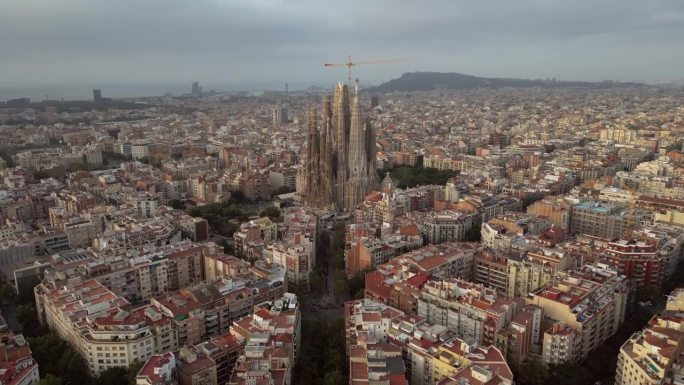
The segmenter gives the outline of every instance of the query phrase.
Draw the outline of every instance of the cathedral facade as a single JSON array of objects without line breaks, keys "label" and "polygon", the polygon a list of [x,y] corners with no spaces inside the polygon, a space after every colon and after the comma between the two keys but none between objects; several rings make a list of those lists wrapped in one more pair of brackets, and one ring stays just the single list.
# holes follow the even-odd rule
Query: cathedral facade
[{"label": "cathedral facade", "polygon": [[320,110],[314,107],[309,110],[307,118],[307,127],[308,137],[305,162],[299,170],[298,179],[298,190],[304,202],[310,206],[346,212],[352,211],[377,185],[377,175],[375,167],[376,153],[376,139],[375,132],[369,120],[363,121],[358,92],[358,86],[352,98],[347,84],[338,83],[335,88],[332,100],[328,96],[324,97]]}]

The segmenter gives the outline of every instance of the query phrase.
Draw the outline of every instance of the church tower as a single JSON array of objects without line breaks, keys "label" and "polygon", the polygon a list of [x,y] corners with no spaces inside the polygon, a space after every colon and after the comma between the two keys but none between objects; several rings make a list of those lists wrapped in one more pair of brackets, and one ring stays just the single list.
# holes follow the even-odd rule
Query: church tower
[{"label": "church tower", "polygon": [[358,89],[357,85],[351,104],[349,88],[346,84],[338,83],[334,90],[332,101],[329,96],[324,97],[320,115],[313,107],[308,113],[306,159],[299,171],[298,179],[300,183],[298,189],[305,202],[310,205],[323,208],[333,207],[342,212],[350,211],[365,198],[367,194],[377,187],[377,178],[375,166],[376,154],[376,140],[374,128],[368,119],[364,121],[361,111]]}]

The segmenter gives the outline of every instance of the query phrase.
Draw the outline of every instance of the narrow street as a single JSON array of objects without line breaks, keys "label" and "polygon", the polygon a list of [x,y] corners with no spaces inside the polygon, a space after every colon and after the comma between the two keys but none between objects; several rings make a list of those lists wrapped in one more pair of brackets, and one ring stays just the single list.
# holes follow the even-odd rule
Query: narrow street
[{"label": "narrow street", "polygon": [[[317,264],[321,269],[323,277],[325,289],[321,292],[310,292],[307,308],[303,312],[303,316],[312,319],[319,319],[327,322],[343,316],[343,305],[337,303],[334,291],[334,265],[332,251],[332,246],[319,249]],[[334,233],[324,230],[320,236],[327,237],[327,246],[332,245]]]}]

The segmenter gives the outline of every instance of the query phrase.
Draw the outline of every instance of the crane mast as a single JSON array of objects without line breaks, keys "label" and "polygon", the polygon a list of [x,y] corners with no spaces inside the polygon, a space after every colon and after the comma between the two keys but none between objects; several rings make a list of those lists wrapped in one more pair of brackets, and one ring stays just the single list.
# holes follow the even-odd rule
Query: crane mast
[{"label": "crane mast", "polygon": [[412,58],[405,58],[382,60],[358,61],[352,61],[352,56],[348,54],[347,62],[343,63],[324,63],[324,67],[347,67],[348,73],[348,83],[351,87],[352,83],[352,68],[358,65],[375,64],[384,64],[404,62],[416,60]]}]

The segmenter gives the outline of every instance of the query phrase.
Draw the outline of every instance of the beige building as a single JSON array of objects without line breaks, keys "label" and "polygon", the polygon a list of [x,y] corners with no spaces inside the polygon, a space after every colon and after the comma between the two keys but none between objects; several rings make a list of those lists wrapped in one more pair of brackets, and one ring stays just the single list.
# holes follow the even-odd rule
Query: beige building
[{"label": "beige building", "polygon": [[585,201],[573,206],[570,232],[576,234],[586,234],[608,239],[612,239],[622,235],[627,227],[627,220],[628,216],[623,206],[607,202],[595,201]]},{"label": "beige building", "polygon": [[555,365],[567,362],[576,362],[579,357],[578,344],[580,341],[575,330],[571,328],[566,324],[561,322],[557,322],[544,332],[542,348],[542,360],[545,365]]},{"label": "beige building", "polygon": [[556,273],[574,267],[574,260],[564,253],[558,252],[554,250],[541,249],[534,252],[529,252],[522,256],[517,256],[511,255],[507,260],[508,271],[506,293],[509,298],[524,296],[538,289],[550,281]]},{"label": "beige building", "polygon": [[236,255],[241,256],[260,257],[264,246],[269,243],[276,241],[278,237],[278,224],[274,222],[268,217],[261,217],[241,224],[240,229],[233,234],[234,245]]},{"label": "beige building", "polygon": [[212,385],[217,384],[217,366],[215,361],[203,354],[198,354],[198,349],[193,346],[185,346],[176,354],[178,366],[178,381],[179,385]]},{"label": "beige building", "polygon": [[676,384],[684,383],[684,368],[682,364],[682,350],[684,346],[684,332],[682,328],[684,305],[684,289],[676,289],[669,297],[665,311],[651,319],[643,331],[635,332],[621,348],[618,357],[615,385],[653,385]]},{"label": "beige building", "polygon": [[430,323],[442,325],[459,337],[473,340],[482,345],[489,345],[494,343],[495,335],[509,325],[515,313],[524,305],[522,300],[504,298],[497,296],[496,291],[474,283],[452,278],[440,281],[429,281],[423,286],[417,306],[418,315]]},{"label": "beige building", "polygon": [[[559,274],[551,281],[532,293],[528,294],[525,298],[528,304],[533,304],[542,308],[546,317],[557,322],[563,322],[576,333],[578,340],[575,351],[572,355],[565,354],[566,358],[572,362],[577,362],[586,358],[590,353],[615,333],[624,320],[627,297],[627,289],[624,277],[604,264],[586,265],[579,269]],[[562,349],[563,345],[543,346],[544,351],[548,357],[560,357],[564,355],[557,349]]]},{"label": "beige building", "polygon": [[245,349],[238,357],[228,384],[233,385],[269,384],[288,385],[292,384],[292,375],[301,343],[301,317],[296,296],[291,293],[285,293],[281,299],[255,306],[253,314],[234,322],[230,329],[230,333],[234,336],[239,343],[245,343]]},{"label": "beige building", "polygon": [[572,207],[569,202],[562,198],[549,196],[528,206],[527,213],[539,216],[547,217],[555,227],[559,227],[567,231],[570,229],[570,222],[572,211]]},{"label": "beige building", "polygon": [[278,264],[286,268],[289,283],[300,284],[307,288],[309,284],[309,275],[313,270],[315,255],[315,242],[302,234],[298,234],[289,242],[280,242],[265,246],[264,255],[265,259],[269,262]]},{"label": "beige building", "polygon": [[466,234],[473,226],[473,214],[466,214],[453,211],[444,211],[446,212],[433,213],[427,216],[422,223],[422,231],[428,243],[433,244],[437,244],[449,241],[464,241]]},{"label": "beige building", "polygon": [[95,280],[88,280],[83,282],[66,284],[65,286],[49,286],[42,283],[35,288],[35,297],[40,321],[78,351],[86,360],[90,373],[94,375],[113,367],[127,367],[136,361],[144,362],[154,354],[159,354],[178,348],[178,342],[171,318],[165,315],[155,306],[143,306],[132,310],[125,299],[117,296]]}]

